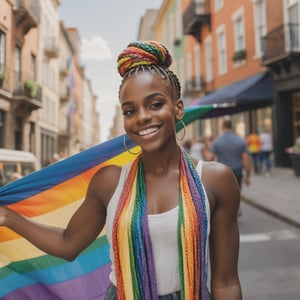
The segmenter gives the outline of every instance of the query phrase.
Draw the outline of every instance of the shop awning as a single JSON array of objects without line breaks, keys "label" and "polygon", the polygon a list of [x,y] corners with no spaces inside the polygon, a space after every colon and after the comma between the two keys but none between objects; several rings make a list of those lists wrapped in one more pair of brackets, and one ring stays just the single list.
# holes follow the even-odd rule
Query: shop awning
[{"label": "shop awning", "polygon": [[197,99],[192,102],[192,105],[209,105],[213,104],[217,106],[223,106],[223,110],[216,109],[205,115],[205,118],[217,117],[218,116],[230,114],[267,107],[272,105],[273,97],[273,82],[271,74],[264,72],[266,73],[260,73],[254,76],[248,78],[229,85],[209,94]]}]

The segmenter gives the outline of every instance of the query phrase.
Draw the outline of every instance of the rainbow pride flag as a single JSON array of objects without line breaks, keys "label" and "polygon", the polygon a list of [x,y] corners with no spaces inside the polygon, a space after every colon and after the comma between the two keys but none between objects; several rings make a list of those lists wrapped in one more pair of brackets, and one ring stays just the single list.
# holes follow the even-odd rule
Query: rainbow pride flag
[{"label": "rainbow pride flag", "polygon": [[[7,300],[53,300],[58,299],[73,300],[104,299],[105,292],[109,285],[110,260],[109,253],[109,247],[104,231],[99,235],[97,239],[72,262],[68,262],[62,259],[48,255],[36,248],[20,236],[5,227],[0,227],[0,299]],[[132,160],[134,156],[125,151],[123,144],[123,135],[115,138],[48,166],[38,171],[6,185],[0,188],[0,205],[6,205],[11,209],[27,217],[44,224],[65,227],[71,216],[83,201],[89,181],[95,172],[105,166],[112,164],[123,165]],[[186,125],[199,118],[204,118],[215,108],[211,105],[203,106],[187,107],[184,119]],[[139,147],[128,140],[127,144],[129,148]],[[178,130],[183,125],[179,123]]]}]

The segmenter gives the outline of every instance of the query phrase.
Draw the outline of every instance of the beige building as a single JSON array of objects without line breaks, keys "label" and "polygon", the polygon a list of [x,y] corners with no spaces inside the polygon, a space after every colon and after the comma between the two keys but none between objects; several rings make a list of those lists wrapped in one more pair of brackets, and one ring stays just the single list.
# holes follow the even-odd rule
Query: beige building
[{"label": "beige building", "polygon": [[38,27],[40,27],[41,15],[40,5],[38,0],[24,1],[8,1],[2,0],[0,3],[0,147],[4,148],[24,150],[30,151],[38,155],[39,150],[38,143],[38,110],[42,107],[41,96],[41,88],[38,76],[39,35]]},{"label": "beige building", "polygon": [[80,36],[76,28],[64,28],[63,23],[59,21],[59,0],[21,0],[17,1],[1,0],[0,5],[0,148],[26,150],[35,154],[41,162],[42,166],[47,165],[56,151],[63,156],[74,154],[99,142],[99,115],[96,110],[97,96],[93,93],[90,81],[85,77],[84,68],[80,61]]},{"label": "beige building", "polygon": [[39,64],[38,74],[42,87],[42,107],[39,116],[39,122],[40,152],[38,155],[41,159],[42,166],[48,164],[51,159],[53,154],[57,152],[57,147],[59,122],[58,118],[59,106],[59,44],[59,1],[45,0],[41,2],[41,19],[39,35],[39,54],[38,58]]},{"label": "beige building", "polygon": [[98,130],[99,133],[99,124],[97,127],[97,122],[93,120],[95,116],[99,117],[95,110],[96,104],[96,98],[92,90],[91,81],[87,79],[84,79],[83,84],[83,96],[82,115],[82,127],[83,131],[82,133],[81,150],[83,150],[93,146],[99,142],[99,138],[95,140],[95,135]]}]

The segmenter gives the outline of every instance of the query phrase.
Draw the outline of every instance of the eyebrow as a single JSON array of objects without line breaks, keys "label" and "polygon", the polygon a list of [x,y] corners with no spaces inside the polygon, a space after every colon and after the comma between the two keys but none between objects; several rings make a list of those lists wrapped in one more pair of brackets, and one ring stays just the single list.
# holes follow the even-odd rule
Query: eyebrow
[{"label": "eyebrow", "polygon": [[[154,92],[156,93],[153,93],[147,96],[143,99],[144,102],[149,100],[157,96],[163,96],[165,95],[159,92]],[[131,101],[127,101],[123,103],[122,102],[121,107],[123,107],[127,105],[131,105],[134,103]]]}]

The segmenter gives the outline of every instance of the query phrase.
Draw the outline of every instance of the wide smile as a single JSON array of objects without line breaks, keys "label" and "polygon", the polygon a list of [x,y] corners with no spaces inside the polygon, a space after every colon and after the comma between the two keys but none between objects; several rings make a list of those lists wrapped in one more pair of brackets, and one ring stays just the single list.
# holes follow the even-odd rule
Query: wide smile
[{"label": "wide smile", "polygon": [[161,126],[153,126],[139,130],[135,132],[136,134],[137,135],[141,137],[148,137],[153,135],[157,132],[158,132]]}]

